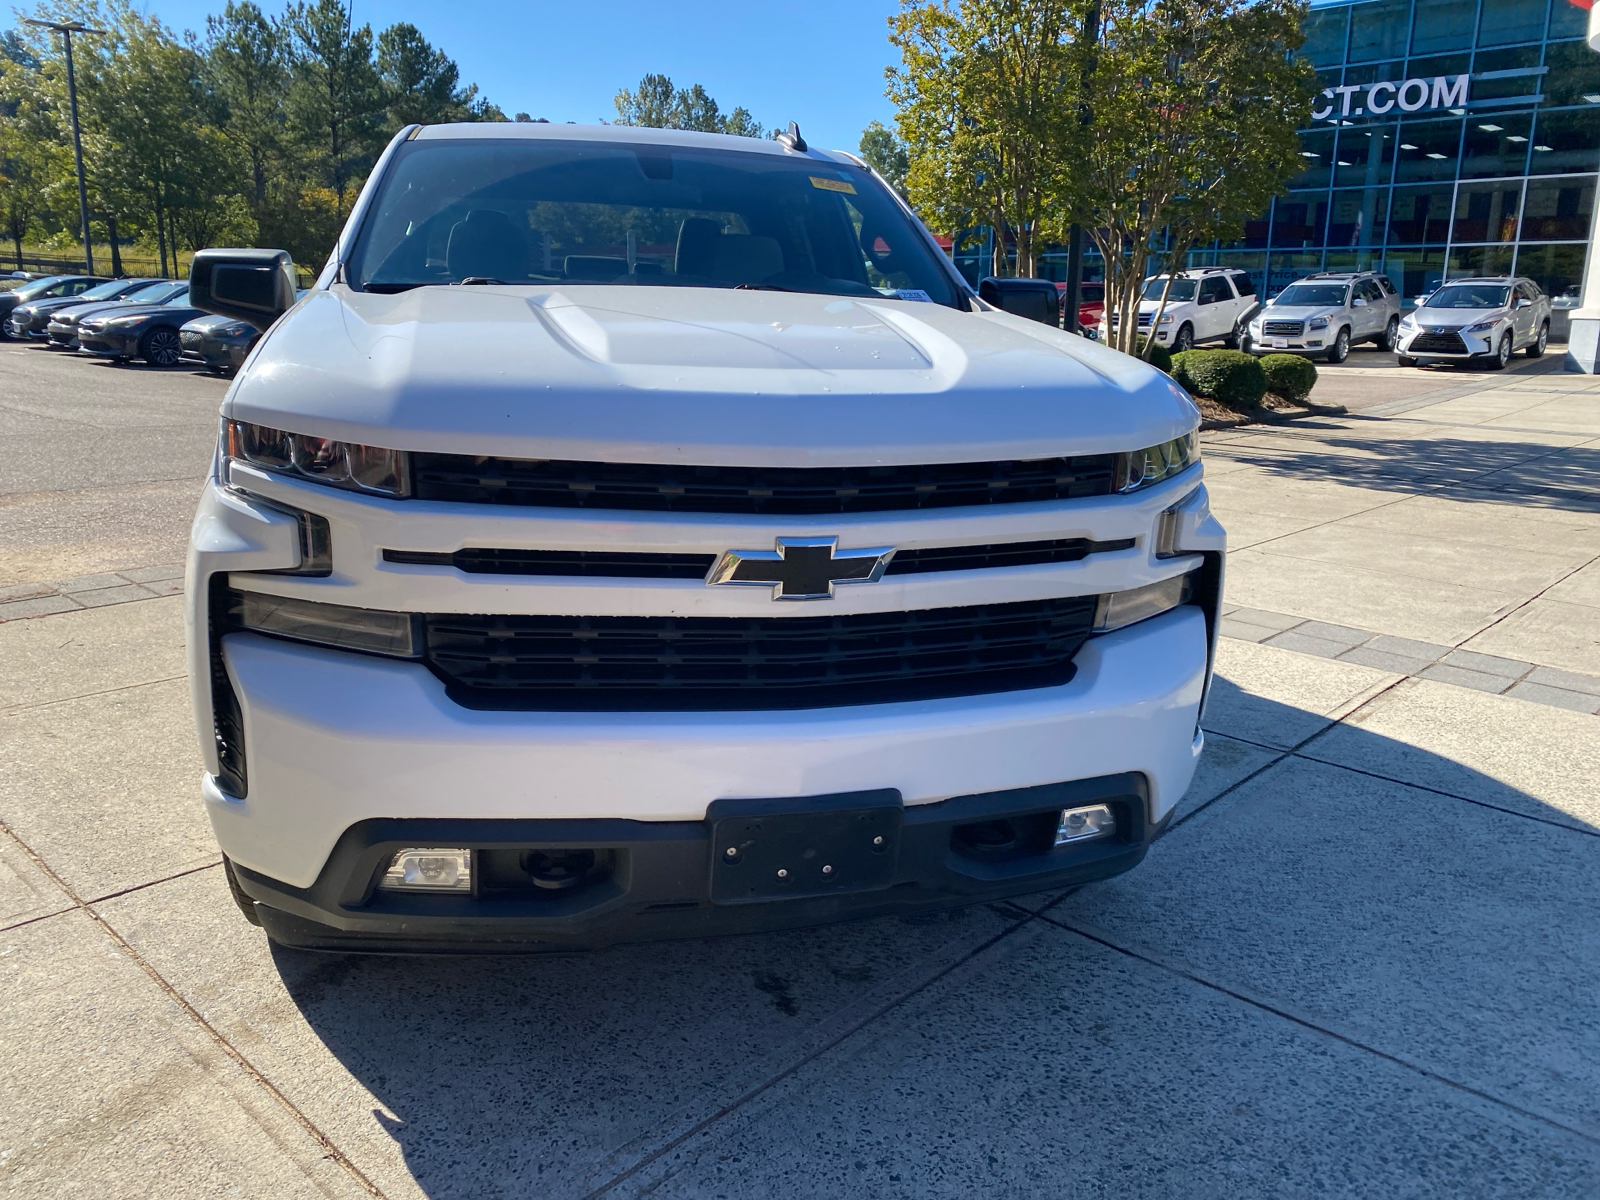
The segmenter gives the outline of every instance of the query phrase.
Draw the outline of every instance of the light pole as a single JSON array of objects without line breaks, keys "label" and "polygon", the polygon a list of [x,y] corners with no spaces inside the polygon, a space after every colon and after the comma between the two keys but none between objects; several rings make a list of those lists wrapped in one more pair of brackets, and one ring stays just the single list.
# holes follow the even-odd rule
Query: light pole
[{"label": "light pole", "polygon": [[72,51],[72,33],[103,35],[107,32],[83,26],[82,22],[58,23],[24,17],[24,23],[56,31],[62,35],[65,55],[80,210],[80,217],[85,257],[85,273],[92,275],[94,271],[90,233],[85,176],[81,144],[81,136]]}]

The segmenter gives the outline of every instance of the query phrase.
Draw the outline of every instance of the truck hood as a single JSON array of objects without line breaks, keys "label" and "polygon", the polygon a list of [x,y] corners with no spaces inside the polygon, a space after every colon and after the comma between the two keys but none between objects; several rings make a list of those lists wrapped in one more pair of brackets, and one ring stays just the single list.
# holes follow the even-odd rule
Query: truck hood
[{"label": "truck hood", "polygon": [[817,466],[970,461],[1130,450],[1186,434],[1199,420],[1194,404],[1166,375],[1115,351],[1009,314],[960,311],[929,303],[797,293],[666,287],[423,287],[390,296],[335,287],[312,291],[264,337],[224,402],[226,416],[294,431],[400,449],[537,458],[734,465]]}]

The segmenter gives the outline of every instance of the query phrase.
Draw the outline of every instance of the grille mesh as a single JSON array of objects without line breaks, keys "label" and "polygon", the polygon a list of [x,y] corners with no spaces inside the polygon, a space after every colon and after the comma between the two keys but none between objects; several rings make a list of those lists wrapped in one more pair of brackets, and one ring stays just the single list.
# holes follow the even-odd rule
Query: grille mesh
[{"label": "grille mesh", "polygon": [[949,697],[1061,684],[1072,677],[1072,659],[1091,633],[1097,596],[902,612],[790,618],[708,618],[427,615],[427,664],[446,681],[453,699],[468,707],[530,709],[790,709]]},{"label": "grille mesh", "polygon": [[1295,320],[1268,320],[1263,323],[1263,334],[1275,336],[1300,336],[1304,330],[1304,322]]},{"label": "grille mesh", "polygon": [[1414,338],[1407,348],[1406,354],[1431,353],[1464,354],[1468,349],[1456,329],[1439,330],[1425,330]]}]

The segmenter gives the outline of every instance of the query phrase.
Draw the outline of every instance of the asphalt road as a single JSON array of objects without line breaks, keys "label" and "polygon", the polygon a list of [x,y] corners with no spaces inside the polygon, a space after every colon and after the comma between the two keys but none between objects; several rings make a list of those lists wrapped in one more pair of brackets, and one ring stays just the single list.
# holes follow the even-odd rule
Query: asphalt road
[{"label": "asphalt road", "polygon": [[0,585],[72,578],[183,560],[198,493],[216,443],[218,409],[228,384],[214,375],[186,367],[163,370],[139,364],[125,366],[5,340],[0,343]]}]

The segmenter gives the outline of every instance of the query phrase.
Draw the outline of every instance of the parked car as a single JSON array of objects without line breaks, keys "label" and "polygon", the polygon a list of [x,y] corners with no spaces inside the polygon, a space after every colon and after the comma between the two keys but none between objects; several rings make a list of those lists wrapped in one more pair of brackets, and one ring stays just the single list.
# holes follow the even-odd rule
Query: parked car
[{"label": "parked car", "polygon": [[[274,324],[228,390],[220,448],[193,527],[186,588],[190,672],[206,803],[236,901],[279,944],[343,951],[549,950],[813,925],[864,916],[929,911],[1103,879],[1138,863],[1193,777],[1219,606],[1224,534],[1206,506],[1195,405],[1167,375],[1114,351],[979,304],[929,233],[854,156],[807,147],[794,128],[774,142],[628,126],[409,126],[385,150],[356,201],[332,272],[296,306],[287,253],[202,250],[192,265],[192,301],[223,316]],[[616,204],[653,236],[622,237]]]},{"label": "parked car", "polygon": [[[1103,282],[1081,282],[1079,292],[1078,331],[1086,337],[1097,340],[1100,326],[1103,320],[1105,308],[1105,286]],[[1059,295],[1059,306],[1062,325],[1065,329],[1067,283],[1057,281],[1056,285]]]},{"label": "parked car", "polygon": [[157,305],[188,296],[188,283],[184,280],[158,280],[150,287],[130,298],[64,309],[52,314],[47,327],[48,343],[53,347],[74,350],[78,348],[78,329],[81,322],[89,318],[109,313],[126,313],[129,305]]},{"label": "parked car", "polygon": [[986,277],[980,281],[978,294],[982,300],[1004,311],[1053,326],[1059,326],[1059,302],[1056,284],[1044,279]]},{"label": "parked car", "polygon": [[1400,322],[1399,362],[1406,367],[1441,361],[1476,361],[1491,369],[1504,369],[1516,349],[1522,349],[1529,358],[1541,357],[1548,344],[1551,320],[1551,301],[1533,280],[1523,277],[1485,277],[1448,280],[1429,296],[1424,303]]},{"label": "parked car", "polygon": [[33,300],[14,308],[5,323],[6,331],[10,337],[44,341],[49,340],[48,327],[53,315],[69,308],[117,300],[133,299],[164,282],[156,279],[118,279],[92,287],[75,296],[65,296]]},{"label": "parked car", "polygon": [[231,317],[207,314],[190,321],[180,329],[183,360],[200,364],[215,372],[226,373],[238,369],[263,332],[254,325]]},{"label": "parked car", "polygon": [[72,275],[47,277],[23,283],[16,287],[0,292],[0,337],[6,337],[5,326],[10,314],[18,305],[40,299],[62,296],[76,296],[97,285],[108,282],[105,277]]},{"label": "parked car", "polygon": [[1375,272],[1344,273],[1328,272],[1312,274],[1294,283],[1268,302],[1250,323],[1252,353],[1289,353],[1322,358],[1335,365],[1345,362],[1353,343],[1372,343],[1385,352],[1395,350],[1400,324],[1401,296],[1387,277]]},{"label": "parked car", "polygon": [[[1258,307],[1254,282],[1246,272],[1225,267],[1188,269],[1172,276],[1169,289],[1167,275],[1146,278],[1137,311],[1140,331],[1147,334],[1160,309],[1155,334],[1156,341],[1178,352],[1203,344],[1219,342],[1231,348],[1238,348],[1248,337],[1248,324]],[[1106,316],[1100,327],[1102,341],[1109,335]]]},{"label": "parked car", "polygon": [[1567,287],[1559,295],[1552,298],[1551,307],[1553,311],[1572,310],[1580,308],[1582,299],[1582,284],[1574,284]]},{"label": "parked car", "polygon": [[206,314],[191,305],[186,291],[160,304],[135,304],[86,317],[78,323],[79,352],[112,358],[124,362],[139,358],[150,365],[165,367],[177,365],[182,355],[181,327],[189,321]]}]

